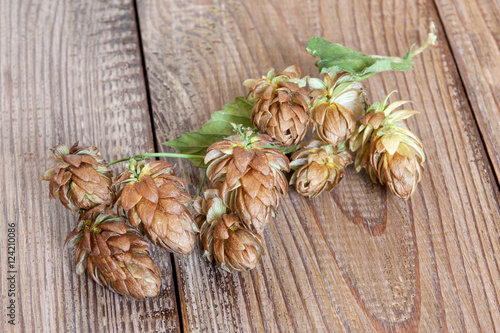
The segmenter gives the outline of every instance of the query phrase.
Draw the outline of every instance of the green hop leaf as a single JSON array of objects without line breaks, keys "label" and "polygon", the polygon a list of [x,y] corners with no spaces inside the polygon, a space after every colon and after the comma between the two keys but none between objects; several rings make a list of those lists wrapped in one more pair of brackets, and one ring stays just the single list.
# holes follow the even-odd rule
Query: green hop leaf
[{"label": "green hop leaf", "polygon": [[413,44],[408,51],[402,58],[396,57],[373,55],[367,55],[339,44],[334,44],[320,37],[316,37],[309,39],[307,50],[311,55],[320,58],[316,63],[321,74],[326,73],[332,73],[340,71],[345,71],[358,76],[360,81],[381,72],[394,70],[405,71],[411,69],[414,65],[412,58],[436,42],[435,27],[431,22],[430,31],[427,40],[423,45],[412,52]]},{"label": "green hop leaf", "polygon": [[339,44],[334,44],[320,37],[314,37],[309,40],[307,51],[312,55],[321,59],[316,63],[321,73],[331,73],[341,71],[345,71],[358,76],[362,79],[381,72],[396,70],[405,71],[412,68],[414,64],[411,59],[409,51],[403,58],[394,57],[374,56],[364,54]]},{"label": "green hop leaf", "polygon": [[[251,98],[237,97],[234,102],[225,105],[224,109],[216,112],[212,115],[210,120],[203,125],[199,131],[195,131],[183,133],[181,137],[164,143],[162,143],[177,150],[182,154],[205,156],[207,148],[214,143],[223,140],[224,138],[235,134],[233,124],[240,124],[244,127],[253,129],[254,127],[250,119],[252,107],[256,101]],[[189,159],[196,167],[206,167],[202,159],[197,158]]]}]

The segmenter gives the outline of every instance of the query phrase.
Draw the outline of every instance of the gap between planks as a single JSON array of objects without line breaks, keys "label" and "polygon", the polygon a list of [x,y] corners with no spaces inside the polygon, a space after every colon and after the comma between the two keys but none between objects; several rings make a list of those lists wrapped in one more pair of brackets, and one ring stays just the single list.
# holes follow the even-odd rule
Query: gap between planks
[{"label": "gap between planks", "polygon": [[[150,88],[148,78],[148,73],[145,60],[141,31],[140,22],[137,5],[137,0],[132,0],[132,2],[136,24],[138,40],[138,45],[142,70],[142,74],[144,79],[148,113],[150,118],[151,127],[151,131],[153,139],[153,145],[155,153],[159,151],[158,144],[156,137],[154,118],[151,100]],[[176,261],[173,253],[170,253],[170,259],[172,270],[172,278],[174,285],[176,307],[178,315],[177,316],[179,332],[184,333],[184,323],[185,313],[181,306],[179,283],[177,271],[178,270]],[[160,158],[154,158],[157,160]]]},{"label": "gap between planks", "polygon": [[458,50],[452,46],[448,33],[446,20],[443,16],[444,14],[437,2],[437,0],[432,0],[440,25],[443,30],[441,31],[452,56],[454,66],[457,70],[458,77],[460,78],[460,83],[464,89],[467,102],[472,114],[475,126],[479,135],[484,152],[487,159],[487,163],[491,166],[490,171],[490,176],[495,180],[497,187],[496,195],[500,200],[500,170],[495,170],[497,169],[494,158],[491,154],[485,139],[484,129],[480,126],[474,106],[470,98],[470,88],[464,78],[464,74],[458,61],[457,57],[459,57]]}]

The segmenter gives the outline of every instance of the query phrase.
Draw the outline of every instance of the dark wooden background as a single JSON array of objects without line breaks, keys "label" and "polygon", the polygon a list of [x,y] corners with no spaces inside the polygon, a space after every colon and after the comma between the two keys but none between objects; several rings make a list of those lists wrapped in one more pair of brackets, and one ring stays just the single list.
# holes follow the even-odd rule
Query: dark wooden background
[{"label": "dark wooden background", "polygon": [[[485,0],[349,0],[257,1],[91,0],[0,0],[0,187],[2,195],[0,207],[0,332],[478,332],[500,332],[500,209],[499,205],[500,149],[500,1]],[[426,172],[412,199],[403,203],[385,189],[372,184],[364,173],[349,172],[348,177],[332,192],[309,201],[292,190],[264,235],[268,252],[256,269],[248,273],[227,274],[203,260],[196,249],[190,256],[178,257],[158,249],[153,254],[163,273],[161,296],[140,302],[120,297],[73,272],[72,254],[62,246],[76,219],[56,202],[47,200],[48,186],[37,179],[53,162],[49,149],[56,144],[78,142],[100,146],[108,161],[150,149],[165,150],[161,143],[201,126],[215,110],[246,92],[242,80],[262,76],[271,66],[279,70],[296,63],[305,74],[316,75],[314,59],[304,50],[309,38],[318,35],[370,54],[403,55],[413,42],[424,42],[430,21],[434,21],[438,30],[438,44],[415,59],[415,69],[406,73],[387,73],[367,80],[369,98],[377,100],[396,88],[401,99],[410,99],[421,113],[408,122],[422,140],[427,152]],[[16,222],[17,261],[16,326],[7,324],[7,222]],[[184,161],[172,160],[194,195],[203,172]]]}]

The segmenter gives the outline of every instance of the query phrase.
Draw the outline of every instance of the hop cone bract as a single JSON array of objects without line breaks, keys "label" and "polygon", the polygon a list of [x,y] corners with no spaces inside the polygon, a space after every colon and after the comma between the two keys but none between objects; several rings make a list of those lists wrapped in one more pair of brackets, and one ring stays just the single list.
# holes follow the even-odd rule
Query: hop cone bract
[{"label": "hop cone bract", "polygon": [[263,229],[280,204],[280,195],[286,196],[288,187],[287,180],[283,172],[290,170],[288,158],[277,149],[264,147],[271,143],[272,139],[266,135],[257,135],[249,131],[229,137],[222,141],[215,143],[208,148],[204,163],[208,165],[206,173],[208,179],[214,184],[220,182],[219,195],[231,210],[239,215],[241,219],[249,228],[253,228],[260,233]]},{"label": "hop cone bract", "polygon": [[168,250],[181,254],[186,254],[191,252],[194,246],[195,238],[194,222],[191,215],[184,205],[191,201],[191,197],[183,191],[185,187],[184,181],[174,176],[174,172],[170,163],[163,161],[154,161],[145,165],[141,162],[121,174],[115,179],[115,183],[126,183],[119,195],[119,204],[128,215],[129,221],[133,226],[140,227],[153,244],[162,246]]},{"label": "hop cone bract", "polygon": [[76,248],[75,261],[76,271],[80,276],[87,268],[90,275],[96,282],[109,288],[121,295],[125,295],[137,299],[156,296],[160,293],[161,277],[160,271],[150,256],[150,251],[148,242],[144,240],[137,230],[127,225],[124,218],[113,214],[101,205],[90,210],[81,215],[78,225],[69,235],[65,242]]},{"label": "hop cone bract", "polygon": [[199,214],[196,219],[200,228],[199,238],[203,255],[210,261],[214,259],[219,266],[229,272],[240,271],[246,271],[254,268],[264,253],[265,251],[261,236],[247,228],[236,215],[230,214],[223,202],[218,196],[218,190],[215,189],[206,190],[203,197],[197,197],[194,204],[195,208]]},{"label": "hop cone bract", "polygon": [[290,166],[295,171],[291,177],[290,184],[294,185],[298,193],[304,196],[315,197],[325,190],[330,191],[345,177],[345,167],[353,162],[351,155],[345,149],[343,144],[340,148],[335,148],[331,145],[319,140],[313,140],[313,141],[299,145],[296,151],[292,156]]},{"label": "hop cone bract", "polygon": [[311,122],[314,137],[334,146],[348,139],[354,131],[356,127],[356,119],[362,115],[363,111],[363,106],[359,100],[362,93],[362,89],[363,85],[344,71],[331,78],[329,74],[325,74],[323,83],[320,79],[310,79],[309,82],[311,86],[315,88],[309,93],[312,98],[311,117]]},{"label": "hop cone bract", "polygon": [[98,148],[93,146],[85,147],[80,147],[76,143],[70,147],[63,145],[59,145],[53,149],[54,159],[60,164],[47,170],[40,179],[49,181],[49,186],[50,196],[59,200],[68,209],[74,213],[79,211],[80,209],[87,210],[99,205],[112,206],[115,198],[115,193],[111,186],[113,181],[111,181],[112,173],[99,156],[100,152]]},{"label": "hop cone bract", "polygon": [[249,79],[244,82],[245,86],[249,87],[253,97],[258,98],[252,110],[251,119],[260,132],[267,134],[280,143],[284,145],[294,145],[300,142],[306,134],[309,116],[309,98],[307,92],[296,83],[290,81],[300,78],[300,69],[296,66],[288,66],[281,74],[275,75],[274,70],[269,71],[266,77],[258,80]]},{"label": "hop cone bract", "polygon": [[400,198],[406,200],[411,196],[421,178],[425,156],[421,142],[407,127],[402,121],[419,112],[412,110],[405,110],[393,111],[408,101],[398,101],[390,104],[386,103],[390,95],[381,103],[375,103],[368,109],[366,115],[361,119],[359,130],[351,137],[350,146],[352,151],[358,150],[355,161],[355,166],[358,172],[361,168],[365,168],[372,181],[387,185],[391,192]]}]

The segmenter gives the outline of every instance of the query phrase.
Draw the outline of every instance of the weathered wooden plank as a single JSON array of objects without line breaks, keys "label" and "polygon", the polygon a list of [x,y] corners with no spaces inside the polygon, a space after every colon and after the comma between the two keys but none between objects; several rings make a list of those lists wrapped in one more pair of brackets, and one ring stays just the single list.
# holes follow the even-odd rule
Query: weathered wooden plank
[{"label": "weathered wooden plank", "polygon": [[477,0],[472,1],[456,0],[436,0],[435,2],[443,23],[443,27],[448,36],[448,40],[453,52],[460,76],[464,83],[466,92],[496,174],[497,180],[500,179],[500,134],[498,130],[500,126],[500,89],[498,85],[498,77],[500,77],[500,21],[500,5],[499,1]]},{"label": "weathered wooden plank", "polygon": [[[414,41],[425,40],[430,19],[437,23],[439,32],[438,45],[416,60],[416,69],[408,73],[389,73],[367,81],[369,95],[376,101],[397,87],[403,99],[411,98],[422,113],[409,123],[421,138],[427,151],[426,173],[418,190],[409,202],[401,202],[384,189],[370,183],[366,175],[353,172],[330,195],[326,194],[312,200],[304,199],[292,190],[280,209],[277,218],[266,229],[267,254],[258,268],[249,273],[229,275],[207,263],[197,253],[179,258],[177,264],[185,331],[323,332],[418,331],[500,331],[499,293],[500,289],[498,232],[500,217],[498,190],[470,109],[433,3],[429,1],[327,1],[291,2],[265,1],[205,1],[160,3],[150,0],[139,2],[139,15],[158,143],[177,137],[184,131],[196,129],[224,104],[247,92],[240,83],[245,79],[259,77],[271,67],[280,70],[291,64],[298,64],[305,74],[315,74],[314,60],[303,50],[309,37],[319,35],[371,54],[403,55]],[[178,174],[192,184],[191,193],[195,193],[203,172],[180,160]]]},{"label": "weathered wooden plank", "polygon": [[[109,160],[152,148],[153,144],[133,3],[129,1],[15,1],[1,0],[0,6],[0,154],[2,163],[0,181],[2,196],[0,207],[0,291],[0,332],[87,332],[178,331],[178,319],[170,256],[164,251],[157,250],[154,255],[164,276],[161,297],[141,302],[122,298],[90,281],[86,276],[76,277],[73,266],[73,255],[62,246],[66,236],[75,225],[76,219],[59,204],[48,199],[48,185],[37,180],[43,171],[54,164],[49,148],[59,143],[70,144],[78,140],[83,144],[94,144],[102,148],[103,155]],[[16,326],[7,323],[8,285],[7,280],[7,222],[15,222],[16,236]]]}]

